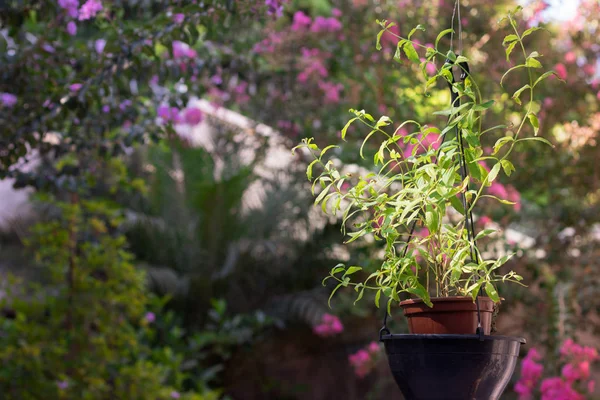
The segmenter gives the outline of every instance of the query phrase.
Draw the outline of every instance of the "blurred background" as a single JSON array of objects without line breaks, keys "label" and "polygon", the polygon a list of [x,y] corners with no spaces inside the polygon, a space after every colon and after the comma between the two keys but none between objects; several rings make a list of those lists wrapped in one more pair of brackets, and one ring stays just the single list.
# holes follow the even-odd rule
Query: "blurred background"
[{"label": "blurred background", "polygon": [[[368,295],[354,306],[355,292],[340,290],[327,305],[330,288],[320,282],[338,262],[375,269],[381,256],[376,240],[344,246],[338,218],[323,216],[313,202],[305,172],[308,157],[290,151],[302,138],[313,137],[320,146],[341,142],[340,132],[354,108],[398,121],[410,119],[444,128],[444,118],[432,114],[449,103],[447,89],[440,84],[425,96],[426,77],[407,61],[395,61],[396,40],[386,32],[381,39],[382,49],[376,50],[377,18],[395,22],[397,34],[405,35],[419,23],[426,28],[414,35],[421,44],[434,43],[439,32],[451,27],[455,0],[269,0],[225,1],[77,0],[0,0],[0,328],[0,399],[246,399],[401,399],[377,340],[383,314]],[[502,399],[600,399],[593,383],[600,378],[595,349],[600,347],[600,168],[597,142],[600,135],[600,2],[596,0],[462,0],[454,27],[462,26],[462,47],[484,96],[497,101],[486,117],[486,126],[519,124],[512,93],[524,84],[518,72],[500,86],[500,77],[513,63],[506,60],[502,39],[511,32],[500,19],[520,4],[520,30],[544,26],[525,41],[561,79],[548,79],[534,100],[540,119],[540,134],[556,146],[522,146],[512,159],[517,170],[489,189],[514,201],[516,205],[483,204],[477,212],[477,228],[498,227],[503,234],[482,245],[487,254],[517,252],[507,267],[523,275],[528,286],[507,285],[499,287],[503,302],[495,323],[497,334],[526,337],[522,357],[534,348],[516,372]],[[365,132],[352,127],[340,148],[330,152],[347,173],[368,174],[369,162],[357,156]],[[566,382],[578,393],[542,397],[541,385],[556,379]],[[394,306],[392,332],[407,332],[406,322]],[[492,147],[496,139],[491,133],[483,146]],[[450,48],[449,36],[440,43]]]}]

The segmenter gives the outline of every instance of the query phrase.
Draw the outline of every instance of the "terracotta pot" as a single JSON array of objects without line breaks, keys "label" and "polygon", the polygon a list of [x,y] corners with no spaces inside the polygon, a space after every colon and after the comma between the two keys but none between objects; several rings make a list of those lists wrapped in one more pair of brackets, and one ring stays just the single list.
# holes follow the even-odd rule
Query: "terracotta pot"
[{"label": "terracotta pot", "polygon": [[[475,334],[477,327],[477,306],[471,297],[465,296],[456,296],[452,297],[446,297],[430,298],[434,306],[430,308],[421,300],[411,299],[403,301],[400,304],[408,321],[409,329],[410,333],[417,334]],[[489,297],[479,297],[479,301],[481,316],[481,324],[484,330],[484,335],[489,335],[491,330],[491,325],[494,303]]]}]

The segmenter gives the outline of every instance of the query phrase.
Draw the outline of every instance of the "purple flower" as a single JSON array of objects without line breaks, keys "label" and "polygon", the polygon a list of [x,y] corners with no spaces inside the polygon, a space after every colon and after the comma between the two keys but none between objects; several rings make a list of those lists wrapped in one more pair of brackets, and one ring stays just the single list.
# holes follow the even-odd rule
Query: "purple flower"
[{"label": "purple flower", "polygon": [[181,397],[180,393],[176,391],[172,391],[170,395],[171,398],[175,399],[179,399]]},{"label": "purple flower", "polygon": [[211,77],[211,82],[216,85],[219,85],[223,83],[222,77],[220,75],[216,74]]},{"label": "purple flower", "polygon": [[172,18],[174,22],[180,24],[184,21],[185,17],[185,15],[181,13],[176,13],[178,14],[174,14]]},{"label": "purple flower", "polygon": [[17,98],[18,97],[13,94],[9,93],[1,93],[0,95],[0,99],[3,105],[7,107],[13,107],[17,102]]},{"label": "purple flower", "polygon": [[67,12],[70,17],[75,18],[78,16],[79,0],[58,0],[58,3],[61,8],[66,10]]},{"label": "purple flower", "polygon": [[152,312],[148,312],[145,314],[145,318],[146,322],[151,323],[153,323],[156,319],[156,317],[154,313]]},{"label": "purple flower", "polygon": [[277,17],[281,17],[283,14],[283,7],[282,3],[284,3],[280,0],[265,0],[265,4],[267,7],[267,13],[270,15],[274,15]]},{"label": "purple flower", "polygon": [[79,20],[81,21],[90,19],[96,16],[96,14],[102,10],[103,8],[102,4],[100,0],[87,0],[81,7],[79,10]]},{"label": "purple flower", "polygon": [[64,390],[68,388],[69,387],[69,383],[66,381],[61,381],[56,383],[59,389]]},{"label": "purple flower", "polygon": [[332,11],[332,15],[337,18],[341,17],[342,15],[342,11],[336,8],[335,7]]},{"label": "purple flower", "polygon": [[79,91],[82,87],[83,85],[80,83],[74,83],[69,86],[70,90],[76,92],[74,91]]},{"label": "purple flower", "polygon": [[94,44],[95,50],[97,53],[98,54],[102,54],[104,51],[106,44],[106,40],[104,39],[97,39]]},{"label": "purple flower", "polygon": [[132,101],[128,99],[126,100],[125,100],[119,104],[119,108],[121,111],[125,111],[125,109],[130,106],[131,106],[132,102]]},{"label": "purple flower", "polygon": [[193,126],[198,125],[203,119],[203,114],[201,110],[195,107],[193,107],[185,110],[184,115],[184,119],[185,123],[186,123]]},{"label": "purple flower", "polygon": [[102,108],[103,113],[109,113],[110,111],[110,107],[108,105],[104,105]]},{"label": "purple flower", "polygon": [[76,35],[77,31],[77,26],[75,22],[74,21],[70,21],[67,25],[66,29],[69,35],[74,36]]},{"label": "purple flower", "polygon": [[42,47],[46,52],[51,53],[55,53],[55,48],[49,44],[48,43],[44,43],[42,46]]}]

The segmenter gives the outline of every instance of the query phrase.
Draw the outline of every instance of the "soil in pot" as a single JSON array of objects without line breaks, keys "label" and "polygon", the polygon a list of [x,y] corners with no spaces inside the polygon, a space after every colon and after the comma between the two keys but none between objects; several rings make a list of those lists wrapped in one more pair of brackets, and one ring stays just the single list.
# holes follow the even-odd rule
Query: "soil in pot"
[{"label": "soil in pot", "polygon": [[[434,307],[429,307],[421,300],[411,299],[403,301],[399,304],[404,309],[404,314],[407,319],[410,333],[415,334],[475,334],[478,325],[477,310],[477,306],[471,297],[465,296],[455,296],[451,297],[445,297],[431,298]],[[484,335],[489,335],[491,330],[492,315],[494,308],[494,303],[490,298],[481,296],[479,302],[481,317],[481,324],[484,330]]]}]

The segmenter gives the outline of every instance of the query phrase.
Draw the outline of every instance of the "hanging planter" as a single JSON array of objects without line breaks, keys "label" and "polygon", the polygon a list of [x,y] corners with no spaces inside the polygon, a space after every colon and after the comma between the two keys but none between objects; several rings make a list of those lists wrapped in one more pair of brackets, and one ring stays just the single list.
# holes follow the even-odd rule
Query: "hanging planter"
[{"label": "hanging planter", "polygon": [[[509,177],[515,168],[508,158],[517,143],[531,140],[548,141],[539,137],[522,137],[525,127],[530,126],[537,136],[539,125],[532,101],[527,102],[522,121],[514,131],[504,126],[482,129],[484,113],[495,103],[484,99],[470,72],[467,58],[450,51],[445,54],[439,49],[440,39],[454,31],[449,29],[439,33],[434,47],[427,47],[410,38],[423,27],[419,26],[402,38],[389,30],[395,25],[381,20],[378,41],[385,32],[398,38],[395,59],[405,58],[419,65],[423,71],[441,57],[446,60],[433,76],[426,75],[426,90],[435,86],[438,79],[447,83],[451,94],[450,108],[433,113],[448,117],[447,125],[443,130],[411,120],[400,123],[393,132],[388,128],[394,123],[387,115],[376,119],[365,111],[350,110],[355,115],[340,132],[344,141],[349,125],[359,122],[370,129],[360,148],[360,156],[371,149],[375,172],[359,177],[341,172],[325,156],[338,146],[319,147],[309,138],[297,147],[307,149],[315,158],[306,169],[309,180],[313,180],[313,169],[319,169],[312,188],[321,187],[315,201],[327,213],[343,213],[342,231],[349,237],[346,244],[370,235],[382,244],[384,255],[381,265],[376,270],[364,271],[362,267],[338,264],[326,279],[338,282],[331,295],[341,288],[352,287],[361,299],[367,290],[374,292],[375,304],[379,307],[383,297],[388,299],[380,340],[384,342],[395,379],[407,399],[455,400],[470,399],[493,400],[499,397],[513,372],[522,339],[490,335],[494,304],[501,300],[496,285],[507,282],[519,282],[523,279],[513,271],[500,275],[499,270],[513,255],[508,254],[496,259],[483,259],[477,245],[478,241],[497,232],[491,228],[476,233],[473,209],[483,197],[493,198],[507,205],[511,202],[488,194],[486,189],[494,183],[502,172]],[[513,100],[520,105],[523,92],[534,100],[534,87],[554,73],[550,70],[537,77],[535,70],[542,67],[537,52],[527,53],[523,41],[535,28],[519,33],[513,12],[508,14],[508,22],[514,33],[505,37],[507,59],[515,48],[522,50],[524,62],[506,71],[503,77],[518,69],[528,70],[529,82],[514,93]],[[412,335],[392,335],[387,326],[387,318],[396,303],[403,307]],[[502,130],[491,152],[485,152],[481,143],[483,135]],[[377,135],[383,139],[375,147],[368,142]],[[425,60],[421,61],[418,50],[425,52]]]},{"label": "hanging planter", "polygon": [[509,382],[516,366],[520,345],[525,343],[524,339],[501,336],[485,336],[481,341],[478,335],[396,335],[388,334],[381,337],[385,347],[391,371],[405,398],[409,400],[419,399],[428,400],[466,400],[470,399],[497,400]]}]

